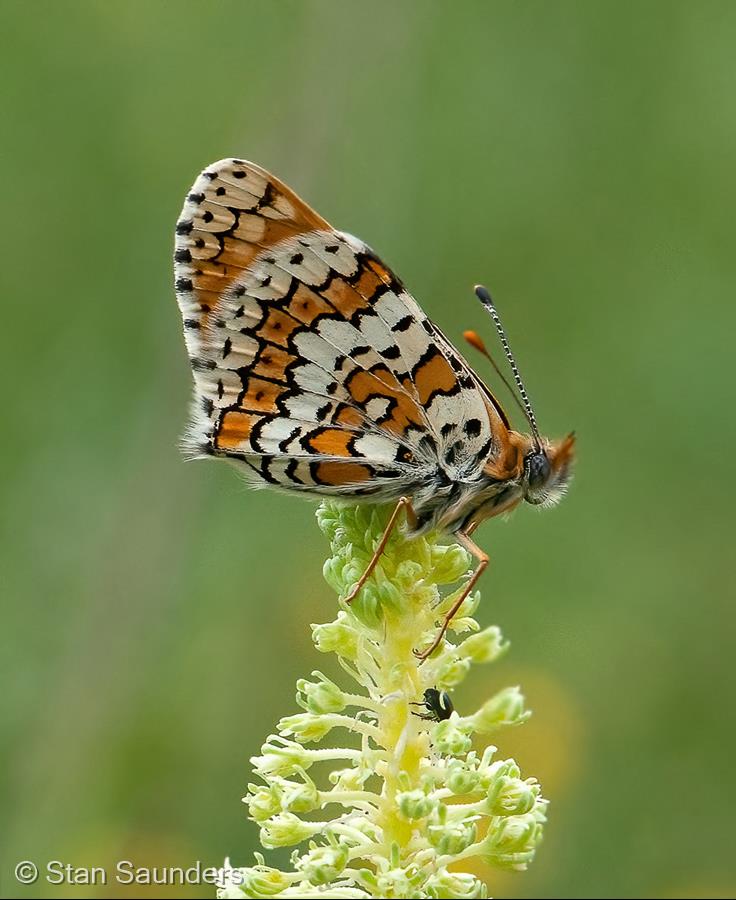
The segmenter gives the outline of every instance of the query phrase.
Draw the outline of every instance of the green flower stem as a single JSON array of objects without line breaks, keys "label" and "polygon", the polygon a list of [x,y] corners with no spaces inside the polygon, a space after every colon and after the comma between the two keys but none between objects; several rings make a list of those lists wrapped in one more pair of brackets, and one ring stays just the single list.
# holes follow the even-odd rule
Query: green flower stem
[{"label": "green flower stem", "polygon": [[[522,779],[514,760],[495,760],[496,747],[473,750],[473,737],[523,723],[529,715],[518,687],[501,690],[469,716],[453,711],[439,721],[419,716],[430,714],[422,705],[426,690],[451,691],[467,676],[473,664],[493,662],[508,648],[496,626],[481,630],[472,616],[480,598],[477,592],[465,600],[444,641],[430,659],[420,662],[413,650],[427,646],[470,569],[471,559],[461,546],[441,543],[435,535],[408,540],[400,530],[393,534],[371,577],[350,607],[342,601],[335,621],[311,627],[318,652],[332,653],[359,690],[350,692],[319,671],[297,682],[297,702],[302,711],[279,720],[277,735],[271,735],[251,763],[262,784],[250,784],[246,801],[265,848],[294,847],[289,871],[267,866],[259,853],[254,866],[222,869],[219,897],[471,898],[488,896],[486,887],[476,876],[447,868],[474,857],[504,868],[526,869],[541,838],[546,806],[535,779]],[[343,599],[364,572],[382,536],[390,510],[323,503],[317,517],[333,548],[324,568],[325,579]],[[332,733],[344,734],[347,746],[307,748]],[[320,788],[306,772],[315,765],[325,783]],[[336,804],[341,811],[330,819],[326,810]],[[335,767],[324,777],[324,764]]]}]

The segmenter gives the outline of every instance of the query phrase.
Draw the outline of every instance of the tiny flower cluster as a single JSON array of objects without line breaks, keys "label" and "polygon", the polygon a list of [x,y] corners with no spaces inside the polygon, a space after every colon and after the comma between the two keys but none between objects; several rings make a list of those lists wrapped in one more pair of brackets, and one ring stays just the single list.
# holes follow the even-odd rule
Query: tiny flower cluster
[{"label": "tiny flower cluster", "polygon": [[[293,847],[290,870],[268,867],[260,853],[254,866],[223,869],[218,897],[471,898],[487,896],[485,885],[472,873],[458,871],[458,864],[475,857],[495,866],[519,870],[527,867],[542,836],[546,805],[534,778],[523,778],[514,760],[497,759],[494,745],[474,750],[473,737],[523,723],[529,715],[518,687],[502,690],[471,715],[461,715],[450,706],[442,717],[426,703],[426,691],[451,691],[464,679],[473,663],[494,662],[508,647],[496,626],[481,630],[472,615],[479,599],[477,593],[468,598],[451,625],[458,642],[448,639],[423,663],[413,651],[432,640],[436,624],[457,594],[444,590],[467,574],[471,559],[460,546],[440,544],[434,535],[407,540],[400,532],[393,535],[371,579],[350,606],[343,605],[332,623],[312,626],[315,646],[321,653],[333,653],[357,687],[350,692],[319,671],[297,682],[297,702],[302,712],[282,718],[252,763],[260,782],[251,784],[245,800],[251,817],[260,827],[260,844],[266,849]],[[344,598],[367,565],[386,525],[386,511],[324,502],[318,513],[318,523],[331,542],[332,555],[323,568],[327,582]],[[339,747],[320,743],[336,730],[345,736]]]}]

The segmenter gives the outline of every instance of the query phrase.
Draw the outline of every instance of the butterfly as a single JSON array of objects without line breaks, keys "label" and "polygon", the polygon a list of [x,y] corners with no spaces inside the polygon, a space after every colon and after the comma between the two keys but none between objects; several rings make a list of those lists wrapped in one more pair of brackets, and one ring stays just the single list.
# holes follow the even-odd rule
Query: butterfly
[{"label": "butterfly", "polygon": [[[345,601],[351,602],[370,576],[403,509],[409,534],[418,535],[434,529],[452,536],[479,562],[446,616],[433,643],[416,655],[425,659],[440,645],[450,622],[488,564],[488,556],[470,538],[479,523],[525,502],[550,506],[564,494],[573,460],[574,435],[555,443],[542,437],[496,310],[486,288],[476,287],[477,295],[494,320],[512,369],[531,434],[516,432],[495,396],[379,257],[361,240],[335,229],[280,180],[254,163],[226,158],[205,168],[190,190],[175,228],[175,287],[196,389],[185,445],[189,455],[222,457],[237,464],[254,487],[272,487],[317,498],[336,497],[353,502],[396,503],[373,559]],[[487,354],[479,337],[467,332],[468,341]]]}]

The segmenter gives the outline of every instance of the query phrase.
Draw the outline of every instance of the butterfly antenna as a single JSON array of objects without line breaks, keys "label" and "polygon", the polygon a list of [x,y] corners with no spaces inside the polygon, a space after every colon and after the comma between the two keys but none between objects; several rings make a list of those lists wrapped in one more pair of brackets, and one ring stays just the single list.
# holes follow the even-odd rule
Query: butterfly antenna
[{"label": "butterfly antenna", "polygon": [[521,411],[522,415],[526,418],[527,414],[525,408],[521,402],[516,391],[499,367],[487,348],[484,342],[476,332],[471,330],[465,330],[463,334],[464,339],[488,360],[491,364],[496,373],[506,387],[513,401]]},{"label": "butterfly antenna", "polygon": [[532,406],[526,391],[518,368],[509,345],[507,337],[499,316],[488,291],[483,285],[475,285],[475,291],[476,295],[491,316],[496,327],[503,349],[511,368],[521,401],[523,405],[523,410],[532,430],[537,450],[541,450],[541,438]]}]

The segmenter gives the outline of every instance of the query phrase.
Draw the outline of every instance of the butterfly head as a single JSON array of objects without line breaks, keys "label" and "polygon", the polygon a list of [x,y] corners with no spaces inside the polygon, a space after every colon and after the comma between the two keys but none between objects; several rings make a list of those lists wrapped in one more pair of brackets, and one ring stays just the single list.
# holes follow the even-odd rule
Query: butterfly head
[{"label": "butterfly head", "polygon": [[574,455],[574,432],[559,442],[551,442],[540,435],[535,415],[499,316],[488,290],[480,284],[475,286],[476,295],[492,318],[495,325],[504,351],[512,371],[518,394],[514,393],[513,389],[491,357],[482,341],[475,332],[465,332],[465,339],[488,359],[509,390],[525,416],[532,431],[532,435],[520,435],[513,431],[516,439],[510,442],[514,454],[511,458],[511,469],[519,471],[519,453],[521,457],[521,477],[514,479],[517,486],[517,501],[522,498],[531,505],[550,506],[558,502],[566,491]]},{"label": "butterfly head", "polygon": [[545,440],[538,442],[533,438],[529,438],[529,448],[524,456],[523,463],[522,488],[524,500],[532,505],[549,506],[556,504],[565,493],[571,476],[571,468],[574,457],[574,434],[572,433],[559,442],[549,442]]}]

